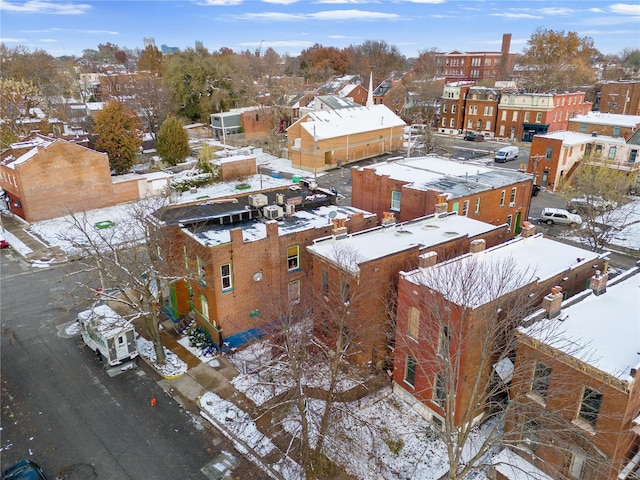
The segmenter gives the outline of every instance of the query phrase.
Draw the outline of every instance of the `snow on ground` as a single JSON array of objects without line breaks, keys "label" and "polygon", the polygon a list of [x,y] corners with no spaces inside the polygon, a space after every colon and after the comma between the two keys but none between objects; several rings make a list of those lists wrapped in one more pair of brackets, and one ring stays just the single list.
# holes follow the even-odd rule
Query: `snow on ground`
[{"label": "snow on ground", "polygon": [[187,372],[187,365],[175,354],[163,346],[165,353],[166,361],[163,365],[156,363],[156,353],[152,342],[138,336],[137,341],[137,346],[139,354],[149,361],[157,371],[161,373],[166,378],[177,377]]}]

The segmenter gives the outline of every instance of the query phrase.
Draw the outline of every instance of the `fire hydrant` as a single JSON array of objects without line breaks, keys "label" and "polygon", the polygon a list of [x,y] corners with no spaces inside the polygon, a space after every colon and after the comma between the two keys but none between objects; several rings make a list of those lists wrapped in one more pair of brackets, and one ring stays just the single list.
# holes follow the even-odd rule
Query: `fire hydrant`
[{"label": "fire hydrant", "polygon": [[152,396],[149,403],[150,403],[151,406],[154,407],[157,405],[157,398],[156,400],[155,396]]}]

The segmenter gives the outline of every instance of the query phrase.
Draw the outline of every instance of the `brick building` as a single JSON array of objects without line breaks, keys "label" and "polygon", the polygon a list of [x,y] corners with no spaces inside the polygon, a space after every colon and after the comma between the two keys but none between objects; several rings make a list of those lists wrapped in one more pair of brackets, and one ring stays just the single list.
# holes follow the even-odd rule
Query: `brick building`
[{"label": "brick building", "polygon": [[395,150],[402,149],[405,122],[384,105],[373,105],[369,106],[346,108],[308,113],[288,128],[288,157],[294,167],[314,172],[321,171]]},{"label": "brick building", "polygon": [[501,50],[498,52],[492,51],[465,52],[455,51],[437,54],[438,76],[444,77],[447,82],[472,80],[477,81],[488,79],[497,80],[507,80],[512,73],[515,65],[516,55],[509,53],[511,40],[511,33],[503,34]]},{"label": "brick building", "polygon": [[586,158],[595,160],[600,159],[604,160],[614,168],[627,171],[631,174],[637,176],[640,171],[640,145],[625,141],[622,137],[601,136],[571,131],[562,131],[533,137],[527,169],[527,173],[531,173],[534,177],[534,183],[555,192],[560,186],[561,181],[566,178],[570,178],[580,161]]},{"label": "brick building", "polygon": [[300,297],[309,287],[307,282],[312,263],[311,258],[305,247],[311,244],[314,239],[330,235],[334,228],[331,219],[344,222],[347,231],[354,232],[373,227],[376,223],[375,215],[350,207],[335,206],[335,195],[323,190],[295,185],[291,187],[193,204],[179,205],[156,213],[162,227],[162,253],[164,260],[179,272],[176,276],[183,279],[171,284],[165,293],[164,311],[176,321],[185,317],[193,317],[218,345],[239,346],[260,333],[260,328],[272,320],[271,314],[275,304],[295,305],[300,301]]},{"label": "brick building", "polygon": [[[495,226],[457,215],[451,212],[447,213],[447,203],[435,206],[440,213],[403,223],[396,223],[392,216],[387,216],[384,225],[374,229],[347,235],[339,232],[331,237],[316,240],[307,248],[313,258],[313,292],[322,292],[325,301],[318,302],[327,309],[319,308],[322,326],[347,304],[349,309],[345,311],[346,325],[340,325],[340,320],[319,335],[329,337],[342,327],[352,332],[350,358],[362,364],[368,364],[381,369],[390,361],[388,332],[393,330],[393,319],[389,309],[396,292],[391,286],[397,285],[398,271],[414,268],[433,257],[422,258],[425,251],[437,254],[437,258],[441,260],[454,257],[467,252],[473,240],[484,239],[487,245],[498,245],[506,235],[506,225]],[[346,299],[343,292],[349,292]]]},{"label": "brick building", "polygon": [[489,137],[494,137],[500,94],[499,90],[492,88],[474,86],[469,88],[466,98],[464,113],[464,130],[471,131],[475,131]]},{"label": "brick building", "polygon": [[609,113],[594,112],[590,112],[583,115],[580,115],[570,119],[567,130],[575,132],[605,136],[617,137],[621,137],[627,140],[640,128],[640,115],[625,115]]},{"label": "brick building", "polygon": [[514,335],[505,322],[513,322],[513,328],[527,311],[540,304],[553,286],[562,285],[561,291],[570,296],[582,291],[596,268],[603,268],[607,254],[599,254],[545,238],[542,234],[534,235],[535,227],[528,225],[522,237],[486,250],[483,240],[472,241],[470,253],[451,260],[400,273],[398,292],[393,378],[393,392],[423,416],[441,425],[444,420],[444,402],[448,400],[448,410],[455,425],[478,421],[482,416],[487,403],[478,400],[489,394],[491,382],[495,381],[493,367],[508,359],[509,353],[496,344],[500,335]]},{"label": "brick building", "polygon": [[36,134],[25,141],[14,143],[0,155],[0,204],[28,222],[40,221],[65,215],[114,205],[119,203],[137,200],[151,194],[156,194],[167,187],[169,175],[163,172],[158,172],[142,175],[131,174],[127,175],[111,176],[107,154],[95,151],[71,141],[56,139]]},{"label": "brick building", "polygon": [[[512,450],[503,451],[494,462],[516,457],[525,470],[553,478],[570,478],[578,480],[624,480],[637,478],[640,471],[640,439],[638,435],[640,419],[640,386],[636,380],[640,364],[638,353],[640,346],[640,308],[638,303],[639,267],[635,268],[608,282],[607,273],[596,272],[590,283],[591,290],[572,300],[566,301],[551,315],[539,311],[526,320],[533,325],[520,329],[511,397],[515,406],[505,425],[506,444],[514,446]],[[496,466],[494,479],[520,479],[520,473],[505,465]]]},{"label": "brick building", "polygon": [[440,195],[444,195],[450,211],[495,225],[508,224],[507,239],[520,232],[521,224],[528,216],[533,182],[530,175],[509,169],[472,165],[434,156],[429,156],[382,163],[352,169],[352,206],[376,213],[381,219],[385,212],[393,212],[401,222],[433,214]]},{"label": "brick building", "polygon": [[636,116],[640,115],[640,80],[622,80],[620,81],[613,81],[603,82],[600,86],[598,105],[599,112]]},{"label": "brick building", "polygon": [[584,101],[584,92],[566,93],[558,94],[542,93],[502,92],[498,109],[498,117],[496,121],[495,137],[507,138],[530,142],[534,136],[555,131],[567,130],[567,122],[574,117],[585,114],[591,110],[591,104]]},{"label": "brick building", "polygon": [[439,132],[444,133],[456,134],[462,131],[464,127],[465,111],[465,104],[468,91],[476,82],[455,82],[447,84],[443,87],[443,93],[441,105]]}]

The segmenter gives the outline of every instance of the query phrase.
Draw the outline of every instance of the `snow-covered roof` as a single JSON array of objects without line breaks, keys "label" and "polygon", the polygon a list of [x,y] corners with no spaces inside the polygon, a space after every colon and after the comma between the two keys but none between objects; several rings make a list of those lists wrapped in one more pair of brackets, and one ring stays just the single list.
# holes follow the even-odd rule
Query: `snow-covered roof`
[{"label": "snow-covered roof", "polygon": [[105,104],[105,102],[89,102],[85,104],[88,111],[99,111],[103,109]]},{"label": "snow-covered roof", "polygon": [[[630,370],[640,368],[640,282],[637,268],[616,278],[613,285],[609,284],[605,293],[597,296],[593,294],[586,296],[579,301],[562,308],[561,315],[553,319],[545,319],[528,328],[522,328],[521,332],[539,340],[584,362],[610,375],[623,380],[631,380]],[[554,332],[549,336],[548,331]]]},{"label": "snow-covered roof", "polygon": [[[361,212],[368,216],[375,215],[353,207],[332,205],[330,206],[322,206],[314,209],[297,211],[290,217],[286,217],[278,222],[279,232],[281,236],[312,229],[324,228],[331,224],[330,212],[335,212],[334,219],[345,219],[356,213]],[[204,245],[210,247],[220,245],[231,242],[231,229],[242,228],[244,242],[258,241],[267,237],[267,227],[265,221],[255,220],[236,224],[215,226],[208,228],[200,228],[193,232],[183,229],[187,233]]]},{"label": "snow-covered roof", "polygon": [[[465,269],[460,266],[473,262],[480,262],[490,270],[501,265],[512,264],[513,274],[520,274],[520,278],[514,281],[514,287],[520,287],[535,281],[540,282],[553,277],[567,270],[593,262],[609,253],[598,254],[588,250],[546,238],[541,233],[527,238],[519,237],[511,241],[476,253],[464,255],[428,268],[429,269],[438,269],[427,274],[420,268],[402,275],[410,282],[440,291],[440,283],[433,283],[439,278],[446,278],[451,282],[459,282],[459,289],[454,285],[447,285],[449,300],[455,303],[465,303],[461,298],[455,298],[455,291],[464,292],[466,280],[455,273]],[[473,299],[476,304],[468,306],[476,307],[492,300],[491,292],[487,291],[483,297],[478,296]]]},{"label": "snow-covered roof", "polygon": [[557,131],[551,133],[540,135],[535,135],[538,137],[560,140],[564,145],[571,146],[594,142],[596,140],[602,141],[608,143],[625,144],[624,138],[620,137],[614,137],[602,135],[595,137],[591,134],[569,131]]},{"label": "snow-covered roof", "polygon": [[339,90],[338,95],[342,97],[346,97],[349,94],[360,85],[356,84],[348,84],[343,87],[343,88]]},{"label": "snow-covered roof", "polygon": [[390,225],[348,235],[343,238],[328,237],[316,240],[312,246],[307,247],[311,252],[354,273],[359,271],[359,265],[365,262],[384,257],[418,246],[420,250],[427,249],[459,238],[477,236],[491,231],[499,227],[472,219],[453,212],[440,217],[433,215],[412,221]]},{"label": "snow-covered roof", "polygon": [[216,163],[222,164],[225,163],[232,163],[240,161],[252,160],[256,161],[256,156],[254,155],[230,155],[232,156],[220,157],[216,159]]},{"label": "snow-covered roof", "polygon": [[595,124],[599,125],[622,126],[631,128],[640,124],[640,116],[636,115],[626,115],[609,113],[597,112],[592,111],[582,115],[578,115],[569,119],[570,122]]},{"label": "snow-covered roof", "polygon": [[336,110],[324,110],[310,112],[301,119],[301,127],[311,135],[316,137],[320,140],[333,138],[382,129],[405,126],[407,124],[382,103],[368,107],[361,106]]},{"label": "snow-covered roof", "polygon": [[97,305],[90,309],[79,313],[78,318],[83,323],[89,323],[94,331],[96,331],[101,337],[106,339],[111,338],[123,332],[124,330],[133,328],[131,324],[107,305]]},{"label": "snow-covered roof", "polygon": [[491,167],[457,161],[432,155],[424,157],[414,157],[393,162],[385,162],[364,167],[359,169],[374,169],[377,175],[388,175],[391,179],[407,182],[407,188],[419,190],[434,190],[448,193],[450,198],[455,198],[509,185],[520,182],[531,180],[531,175],[514,170],[497,167]]},{"label": "snow-covered roof", "polygon": [[494,457],[491,462],[495,469],[509,480],[553,480],[551,477],[519,455],[506,448],[505,448]]}]

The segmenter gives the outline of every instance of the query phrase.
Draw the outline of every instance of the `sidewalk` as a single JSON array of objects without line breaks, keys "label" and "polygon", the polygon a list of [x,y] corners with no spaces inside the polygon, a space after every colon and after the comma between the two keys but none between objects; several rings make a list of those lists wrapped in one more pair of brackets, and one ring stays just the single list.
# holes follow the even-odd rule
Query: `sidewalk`
[{"label": "sidewalk", "polygon": [[42,265],[68,262],[67,254],[58,247],[51,247],[41,240],[28,233],[29,225],[30,224],[8,211],[2,211],[0,214],[0,224],[3,228],[5,238],[12,248],[29,262]]}]

